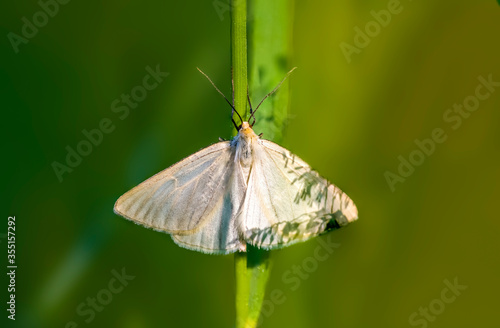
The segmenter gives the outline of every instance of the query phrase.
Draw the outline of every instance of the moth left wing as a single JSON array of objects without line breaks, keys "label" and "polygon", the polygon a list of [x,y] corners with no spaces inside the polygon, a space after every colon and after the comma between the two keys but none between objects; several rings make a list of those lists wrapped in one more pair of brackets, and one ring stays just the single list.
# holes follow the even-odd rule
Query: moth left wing
[{"label": "moth left wing", "polygon": [[240,216],[241,223],[247,243],[260,247],[268,249],[278,248],[306,240],[331,230],[344,226],[357,219],[357,209],[351,199],[337,187],[326,180],[310,168],[308,164],[282,147],[269,141],[261,139],[254,149],[254,162],[252,166],[246,193]]},{"label": "moth left wing", "polygon": [[224,141],[205,148],[177,163],[143,182],[120,197],[117,201],[114,208],[115,213],[142,225],[160,231],[170,233],[174,241],[182,247],[208,253],[228,253],[243,249],[246,244],[241,242],[238,228],[235,223],[234,217],[237,213],[242,202],[246,187],[240,168],[234,160],[235,152],[228,141]]}]

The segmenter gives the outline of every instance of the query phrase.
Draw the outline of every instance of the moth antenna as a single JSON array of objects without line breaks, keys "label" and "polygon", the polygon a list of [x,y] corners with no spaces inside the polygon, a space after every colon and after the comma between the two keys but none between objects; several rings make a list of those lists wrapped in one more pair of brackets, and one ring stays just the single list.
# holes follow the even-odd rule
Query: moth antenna
[{"label": "moth antenna", "polygon": [[[234,125],[237,130],[239,130],[239,127],[234,120],[233,116],[235,111],[238,116],[241,122],[243,121],[239,113],[238,113],[233,105],[217,87],[214,83],[202,70],[197,67],[198,71],[204,75],[209,81],[219,94],[223,96],[223,97],[226,101],[231,107],[232,109],[232,113],[231,118]],[[233,92],[233,98],[234,96],[234,90]]]},{"label": "moth antenna", "polygon": [[[255,118],[253,114],[254,113],[253,111],[251,102],[249,94],[248,85],[247,86],[247,99],[249,104],[250,110],[250,114],[249,123],[252,128],[255,123]],[[250,121],[253,117],[253,123],[250,123]]]},{"label": "moth antenna", "polygon": [[[235,103],[235,95],[234,80],[233,67],[231,67],[231,83],[232,89],[231,87],[232,93],[232,112],[231,117],[233,121],[233,125],[235,123],[233,118],[235,109],[234,105]],[[236,127],[237,130],[239,130],[239,127]],[[241,117],[240,118],[240,122],[242,122]],[[238,115],[239,117],[239,114]]]},{"label": "moth antenna", "polygon": [[[269,93],[264,97],[253,112],[253,116],[257,110],[266,98],[268,97],[277,91],[282,84],[287,78],[297,67],[295,67],[290,70],[276,87]],[[255,121],[255,117],[254,115],[254,119]]]},{"label": "moth antenna", "polygon": [[232,93],[232,103],[234,109],[235,97],[234,82],[233,67],[231,67],[231,77]]}]

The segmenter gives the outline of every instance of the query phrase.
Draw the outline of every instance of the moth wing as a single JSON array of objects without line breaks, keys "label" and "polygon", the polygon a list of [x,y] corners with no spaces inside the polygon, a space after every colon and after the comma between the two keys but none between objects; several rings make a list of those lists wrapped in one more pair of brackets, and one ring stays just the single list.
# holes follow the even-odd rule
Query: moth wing
[{"label": "moth wing", "polygon": [[211,216],[203,226],[203,227],[190,234],[172,234],[172,239],[179,245],[185,248],[212,254],[226,254],[238,251],[246,251],[246,243],[241,235],[236,217],[241,205],[247,186],[240,168],[232,157],[231,164],[233,168],[232,174],[225,183],[229,186],[225,191],[222,197],[219,197],[213,207]]},{"label": "moth wing", "polygon": [[[229,142],[225,140],[201,150],[146,180],[120,197],[117,201],[114,208],[115,213],[135,222],[159,231],[171,233],[174,241],[184,247],[207,252],[225,252],[226,248],[233,249],[241,246],[236,238],[238,234],[232,218],[240,206],[246,186],[239,174],[235,174],[234,151]],[[195,237],[182,237],[191,234]]]},{"label": "moth wing", "polygon": [[269,249],[282,247],[305,240],[334,229],[339,228],[357,219],[357,208],[349,197],[339,189],[310,168],[308,164],[281,146],[266,140],[260,140],[254,149],[254,161],[242,210],[243,229],[246,241],[255,246]]}]

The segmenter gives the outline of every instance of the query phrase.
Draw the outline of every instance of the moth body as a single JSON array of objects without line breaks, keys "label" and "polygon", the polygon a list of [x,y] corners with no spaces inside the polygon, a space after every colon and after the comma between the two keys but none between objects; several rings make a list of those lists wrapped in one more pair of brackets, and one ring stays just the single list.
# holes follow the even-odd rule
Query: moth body
[{"label": "moth body", "polygon": [[231,142],[231,146],[235,148],[235,162],[239,163],[244,168],[249,167],[252,163],[254,153],[254,149],[255,145],[259,142],[259,138],[257,134],[253,130],[250,126],[248,122],[243,122],[239,131],[237,135]]}]

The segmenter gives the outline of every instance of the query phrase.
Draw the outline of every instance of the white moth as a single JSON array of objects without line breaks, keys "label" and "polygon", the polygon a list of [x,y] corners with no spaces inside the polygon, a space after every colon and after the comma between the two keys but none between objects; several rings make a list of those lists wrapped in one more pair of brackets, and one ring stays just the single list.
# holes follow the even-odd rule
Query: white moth
[{"label": "white moth", "polygon": [[357,208],[349,197],[338,188],[312,170],[309,165],[286,149],[257,135],[248,122],[242,122],[237,135],[230,141],[222,141],[201,150],[146,180],[120,197],[114,207],[115,213],[147,227],[171,234],[175,243],[186,248],[207,253],[224,254],[246,250],[246,243],[265,249],[279,248],[303,241],[345,225],[357,219]]}]

